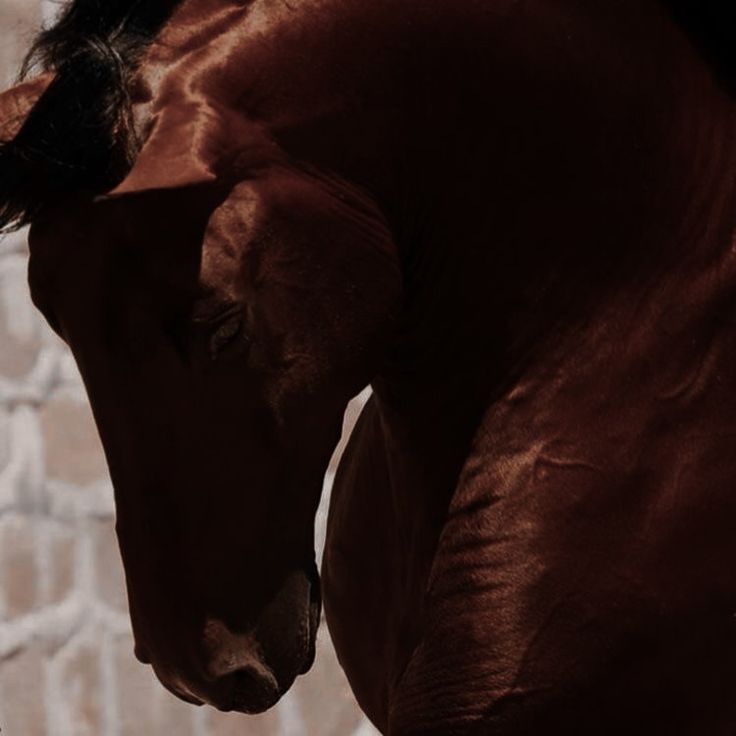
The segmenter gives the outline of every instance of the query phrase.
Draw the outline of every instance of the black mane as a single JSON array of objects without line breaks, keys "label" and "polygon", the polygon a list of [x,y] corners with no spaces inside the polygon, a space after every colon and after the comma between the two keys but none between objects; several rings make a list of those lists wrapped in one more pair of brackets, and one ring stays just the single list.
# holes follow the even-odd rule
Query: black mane
[{"label": "black mane", "polygon": [[133,125],[128,90],[130,78],[144,52],[181,0],[72,0],[55,24],[38,36],[23,65],[22,77],[36,69],[55,72],[55,78],[34,107],[17,136],[11,141],[0,142],[0,229],[16,228],[29,223],[45,203],[66,191],[104,192],[119,182],[129,170],[138,147]]},{"label": "black mane", "polygon": [[[18,135],[11,141],[0,142],[0,230],[19,227],[30,222],[42,207],[63,192],[74,191],[104,192],[117,184],[129,170],[138,149],[128,92],[130,78],[144,52],[181,0],[72,0],[54,26],[38,35],[23,67],[23,75],[36,68],[56,72],[54,80],[32,110]],[[733,94],[736,90],[736,4],[725,0],[660,0],[711,64],[722,83]]]}]

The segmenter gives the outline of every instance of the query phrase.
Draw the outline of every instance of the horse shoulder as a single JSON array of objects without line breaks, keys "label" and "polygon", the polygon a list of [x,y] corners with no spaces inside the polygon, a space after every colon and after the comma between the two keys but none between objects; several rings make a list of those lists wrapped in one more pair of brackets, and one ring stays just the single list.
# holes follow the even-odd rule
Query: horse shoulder
[{"label": "horse shoulder", "polygon": [[[705,502],[730,488],[727,469],[708,460],[724,451],[713,446],[686,456],[658,433],[645,410],[627,418],[625,432],[612,431],[618,416],[570,407],[555,390],[531,386],[494,405],[486,415],[461,474],[438,546],[427,588],[421,638],[392,697],[389,733],[393,736],[470,736],[538,733],[607,734],[629,732],[633,723],[644,732],[727,734],[735,721],[734,666],[736,659],[736,628],[733,624],[733,585],[720,570],[734,547],[725,519],[733,519],[734,501]],[[627,443],[637,444],[637,455]]]}]

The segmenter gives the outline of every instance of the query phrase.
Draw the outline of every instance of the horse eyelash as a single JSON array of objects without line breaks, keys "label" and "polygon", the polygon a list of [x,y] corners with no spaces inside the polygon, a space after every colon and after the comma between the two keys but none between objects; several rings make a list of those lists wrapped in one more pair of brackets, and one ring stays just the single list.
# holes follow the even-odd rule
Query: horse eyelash
[{"label": "horse eyelash", "polygon": [[217,328],[210,336],[209,341],[209,351],[212,359],[216,359],[222,349],[233,342],[242,331],[243,323],[242,317],[238,316],[237,318],[232,318],[221,324]]},{"label": "horse eyelash", "polygon": [[[249,341],[243,332],[244,320],[241,310],[232,308],[218,314],[218,319],[208,318],[180,318],[172,321],[166,327],[166,331],[178,354],[188,364],[192,356],[192,350],[201,349],[202,342],[210,358],[214,361],[232,344],[239,338],[246,345]],[[192,343],[199,343],[200,347],[196,348]]]}]

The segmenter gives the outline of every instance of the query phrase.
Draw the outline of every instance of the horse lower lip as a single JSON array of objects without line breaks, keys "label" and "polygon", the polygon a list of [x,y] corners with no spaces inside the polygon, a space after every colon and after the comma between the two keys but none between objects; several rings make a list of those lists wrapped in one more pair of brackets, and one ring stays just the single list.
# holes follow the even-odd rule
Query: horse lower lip
[{"label": "horse lower lip", "polygon": [[269,709],[278,702],[281,696],[281,692],[277,689],[269,690],[258,688],[254,690],[246,689],[240,690],[236,687],[230,695],[225,699],[218,700],[212,703],[215,707],[222,712],[230,712],[235,711],[247,714],[256,714],[261,713]]},{"label": "horse lower lip", "polygon": [[270,701],[254,702],[234,701],[223,703],[213,703],[213,706],[219,711],[225,713],[238,712],[247,715],[257,715],[263,713],[271,708],[278,702],[278,697],[274,700]]}]

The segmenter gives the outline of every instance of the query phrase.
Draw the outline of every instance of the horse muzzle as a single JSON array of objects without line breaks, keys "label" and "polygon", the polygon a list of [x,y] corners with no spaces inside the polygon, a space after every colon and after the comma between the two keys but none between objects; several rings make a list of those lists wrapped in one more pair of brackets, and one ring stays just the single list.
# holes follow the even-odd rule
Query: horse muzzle
[{"label": "horse muzzle", "polygon": [[276,593],[260,612],[255,623],[240,629],[219,617],[209,617],[205,621],[196,655],[188,666],[168,666],[141,648],[135,651],[141,661],[151,663],[164,686],[182,700],[196,705],[209,704],[221,711],[236,711],[248,714],[260,713],[272,707],[290,688],[297,676],[307,672],[314,662],[321,607],[319,578],[315,565],[306,570],[298,570],[290,574]]}]

